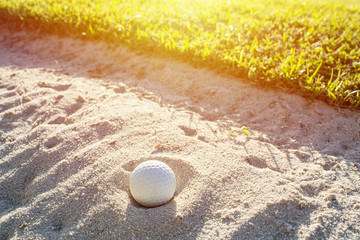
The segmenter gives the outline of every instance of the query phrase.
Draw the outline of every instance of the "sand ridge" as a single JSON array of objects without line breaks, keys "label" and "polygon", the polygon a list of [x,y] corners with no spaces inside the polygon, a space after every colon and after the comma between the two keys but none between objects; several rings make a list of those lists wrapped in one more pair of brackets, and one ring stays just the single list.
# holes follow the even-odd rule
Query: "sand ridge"
[{"label": "sand ridge", "polygon": [[[124,47],[111,48],[104,43],[46,35],[42,36],[23,31],[14,32],[3,26],[0,33],[0,239],[340,239],[356,239],[360,233],[360,200],[359,187],[360,147],[359,142],[360,112],[343,109],[335,109],[319,101],[312,101],[279,91],[259,89],[243,81],[171,60],[136,53]],[[128,181],[131,171],[141,162],[150,159],[165,161],[174,171],[178,182],[175,197],[166,205],[150,209],[139,206],[129,195]],[[246,127],[250,134],[242,133],[240,127]]]}]

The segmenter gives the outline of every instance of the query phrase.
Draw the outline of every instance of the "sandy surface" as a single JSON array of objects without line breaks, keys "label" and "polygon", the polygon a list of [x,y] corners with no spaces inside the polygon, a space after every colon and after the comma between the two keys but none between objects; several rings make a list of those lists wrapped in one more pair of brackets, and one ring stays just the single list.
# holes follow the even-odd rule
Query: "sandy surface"
[{"label": "sandy surface", "polygon": [[[171,60],[140,55],[123,48],[112,49],[101,43],[49,36],[38,36],[34,33],[14,32],[0,26],[0,239],[360,239],[360,140],[359,136],[360,112],[331,108],[322,102],[306,100],[300,97],[278,91],[258,89],[238,80]],[[156,159],[168,163],[175,172],[178,184],[175,196],[168,204],[155,208],[142,208],[130,197],[128,187],[129,174],[141,161]],[[247,135],[238,129],[244,126],[251,132]]]}]

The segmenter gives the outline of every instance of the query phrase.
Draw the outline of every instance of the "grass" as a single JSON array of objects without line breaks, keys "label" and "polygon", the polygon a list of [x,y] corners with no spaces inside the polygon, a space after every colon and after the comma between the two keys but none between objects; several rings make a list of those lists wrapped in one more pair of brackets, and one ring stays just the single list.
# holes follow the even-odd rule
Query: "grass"
[{"label": "grass", "polygon": [[311,98],[322,99],[334,105],[360,109],[360,2],[356,0],[319,0],[315,2],[307,0],[254,0],[250,1],[236,0],[221,1],[217,0],[93,0],[0,0],[0,20],[10,22],[19,21],[27,27],[35,26],[41,29],[75,34],[90,38],[99,39],[113,43],[124,43],[141,50],[168,54],[196,64],[200,64],[246,78],[258,85],[281,88]]}]

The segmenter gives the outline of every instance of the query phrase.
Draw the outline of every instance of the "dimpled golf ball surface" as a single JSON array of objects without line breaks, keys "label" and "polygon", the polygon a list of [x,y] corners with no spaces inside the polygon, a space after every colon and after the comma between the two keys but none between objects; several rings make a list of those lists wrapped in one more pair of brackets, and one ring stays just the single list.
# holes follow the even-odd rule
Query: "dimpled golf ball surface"
[{"label": "dimpled golf ball surface", "polygon": [[135,168],[130,177],[130,190],[131,194],[136,201],[142,205],[148,207],[155,207],[163,204],[169,201],[173,196],[175,191],[176,185],[176,180],[175,175],[171,168],[166,164],[162,162],[155,160],[150,160],[140,164]]}]

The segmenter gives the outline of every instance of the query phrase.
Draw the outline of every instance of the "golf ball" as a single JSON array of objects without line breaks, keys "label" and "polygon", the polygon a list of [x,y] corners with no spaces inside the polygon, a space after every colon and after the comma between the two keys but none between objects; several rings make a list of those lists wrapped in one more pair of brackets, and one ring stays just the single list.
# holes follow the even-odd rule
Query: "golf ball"
[{"label": "golf ball", "polygon": [[135,168],[130,177],[130,190],[131,194],[136,201],[142,205],[148,207],[153,207],[161,205],[169,201],[173,197],[176,187],[176,180],[175,175],[171,168],[166,164],[160,161],[154,160],[150,160],[142,163]]}]

